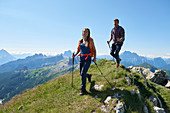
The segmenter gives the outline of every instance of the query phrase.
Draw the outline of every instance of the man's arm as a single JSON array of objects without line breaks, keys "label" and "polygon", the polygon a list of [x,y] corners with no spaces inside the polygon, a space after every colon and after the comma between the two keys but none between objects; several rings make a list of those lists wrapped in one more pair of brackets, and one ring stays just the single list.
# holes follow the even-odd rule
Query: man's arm
[{"label": "man's arm", "polygon": [[111,36],[109,41],[107,41],[108,45],[110,42],[113,38],[113,32],[111,30]]},{"label": "man's arm", "polygon": [[123,28],[121,28],[121,36],[120,41],[122,41],[125,37],[125,32]]}]

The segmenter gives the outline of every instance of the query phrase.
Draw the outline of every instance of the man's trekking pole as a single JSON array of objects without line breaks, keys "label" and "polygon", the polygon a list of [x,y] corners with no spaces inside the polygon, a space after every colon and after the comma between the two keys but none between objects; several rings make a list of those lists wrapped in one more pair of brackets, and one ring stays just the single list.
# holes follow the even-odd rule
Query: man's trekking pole
[{"label": "man's trekking pole", "polygon": [[100,71],[101,75],[103,75],[103,76],[107,82],[111,87],[112,89],[112,85],[110,83],[105,77],[99,68],[96,62],[94,62],[99,71]]},{"label": "man's trekking pole", "polygon": [[[74,65],[74,58],[73,56],[72,63],[72,88],[73,86],[73,77]],[[74,52],[73,55],[74,57]]]},{"label": "man's trekking pole", "polygon": [[111,51],[110,43],[107,42],[108,45]]}]

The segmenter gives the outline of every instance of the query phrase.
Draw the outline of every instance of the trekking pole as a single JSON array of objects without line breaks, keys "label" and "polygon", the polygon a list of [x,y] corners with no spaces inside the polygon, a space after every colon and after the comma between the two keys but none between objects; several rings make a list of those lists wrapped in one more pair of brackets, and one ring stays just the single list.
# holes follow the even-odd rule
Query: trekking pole
[{"label": "trekking pole", "polygon": [[107,42],[108,45],[111,50],[110,43]]},{"label": "trekking pole", "polygon": [[112,85],[110,83],[103,74],[99,68],[96,62],[94,62],[99,71],[100,71],[101,75],[103,75],[103,76],[107,82],[111,87],[112,89]]},{"label": "trekking pole", "polygon": [[[74,65],[74,58],[73,56],[72,63],[72,88],[73,86],[73,77]],[[74,57],[74,52],[73,55]]]}]

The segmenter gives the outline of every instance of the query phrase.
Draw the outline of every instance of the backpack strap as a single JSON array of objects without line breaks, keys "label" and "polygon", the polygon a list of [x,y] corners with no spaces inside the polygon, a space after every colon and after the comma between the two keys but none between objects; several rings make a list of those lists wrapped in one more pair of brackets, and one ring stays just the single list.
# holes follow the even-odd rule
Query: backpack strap
[{"label": "backpack strap", "polygon": [[79,42],[77,49],[80,51],[80,46],[83,41],[83,39],[80,39]]}]

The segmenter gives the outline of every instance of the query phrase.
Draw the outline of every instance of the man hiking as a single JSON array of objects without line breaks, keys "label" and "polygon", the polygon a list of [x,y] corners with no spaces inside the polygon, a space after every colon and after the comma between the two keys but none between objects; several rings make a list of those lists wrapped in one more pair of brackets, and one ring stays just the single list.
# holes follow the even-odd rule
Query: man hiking
[{"label": "man hiking", "polygon": [[118,68],[119,66],[119,64],[121,60],[119,57],[119,53],[125,39],[125,33],[124,29],[120,26],[119,25],[119,21],[120,20],[116,19],[114,21],[114,27],[111,31],[111,36],[109,41],[107,41],[108,45],[113,38],[113,43],[111,47],[111,51],[110,54],[115,58],[117,63],[115,68]]},{"label": "man hiking", "polygon": [[94,62],[96,62],[96,51],[93,39],[90,36],[90,29],[86,28],[84,28],[82,32],[82,39],[79,40],[79,44],[77,50],[77,52],[71,56],[74,58],[79,52],[81,53],[77,56],[80,56],[80,67],[81,83],[81,91],[80,95],[83,95],[87,93],[86,88],[86,76],[88,79],[90,83],[91,81],[91,76],[92,76],[91,74],[87,74],[87,72],[90,66],[91,62],[91,58],[94,57],[93,63]]}]

